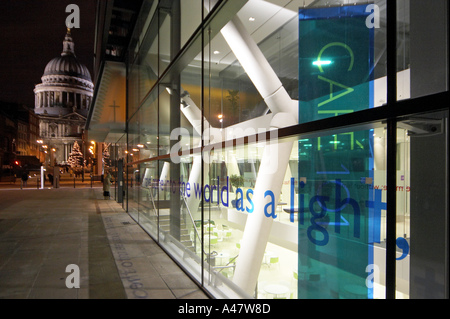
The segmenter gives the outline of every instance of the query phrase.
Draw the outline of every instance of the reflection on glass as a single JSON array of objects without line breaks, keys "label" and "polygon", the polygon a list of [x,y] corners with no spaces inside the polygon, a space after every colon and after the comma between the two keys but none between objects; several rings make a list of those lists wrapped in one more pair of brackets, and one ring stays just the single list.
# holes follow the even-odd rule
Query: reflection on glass
[{"label": "reflection on glass", "polygon": [[[449,3],[445,0],[439,0],[428,3],[419,1],[401,0],[397,0],[398,40],[399,54],[399,58],[397,62],[399,69],[405,70],[406,76],[399,80],[398,87],[401,90],[410,92],[410,96],[398,96],[398,99],[414,98],[433,94],[441,92],[448,91],[448,46],[449,32],[448,28],[442,27],[448,25],[448,9]],[[434,50],[423,50],[428,47]]]},{"label": "reflection on glass", "polygon": [[157,192],[159,171],[158,170],[158,162],[154,162],[146,163],[139,165],[139,170],[135,173],[140,174],[136,177],[139,182],[135,187],[139,187],[139,214],[138,219],[140,224],[153,236],[157,239],[158,212],[158,196]]},{"label": "reflection on glass", "polygon": [[398,134],[397,197],[397,239],[396,298],[427,299],[439,299],[446,298],[448,269],[446,259],[447,250],[446,245],[448,238],[448,225],[445,221],[448,217],[448,175],[443,172],[448,172],[448,111],[409,117],[398,123],[400,134]]},{"label": "reflection on glass", "polygon": [[373,107],[374,47],[374,29],[367,26],[368,13],[366,4],[358,6],[351,6],[305,9],[299,9],[299,109],[300,119],[302,123],[319,119],[353,112]]},{"label": "reflection on glass", "polygon": [[[200,24],[200,10],[193,18],[187,15],[191,7],[205,5],[204,0],[181,1],[181,18],[178,27],[168,12],[152,6],[149,10],[154,16],[142,20],[142,31],[129,71],[129,114],[127,159],[136,163],[127,167],[128,185],[128,211],[199,283],[219,297],[230,298],[286,299],[291,298],[385,298],[386,228],[386,139],[383,123],[374,123],[371,130],[331,131],[315,137],[279,142],[275,130],[269,141],[243,144],[243,138],[268,131],[279,105],[288,114],[282,125],[294,125],[297,115],[301,123],[371,108],[386,103],[385,18],[385,1],[375,1],[381,10],[381,28],[367,28],[367,2],[357,1],[361,5],[291,10],[266,1],[248,1],[238,16],[242,23],[240,34],[252,38],[260,52],[253,46],[253,53],[270,76],[256,77],[230,38],[205,24],[204,33],[189,37]],[[424,274],[408,248],[418,242],[425,241],[426,231],[415,229],[423,220],[412,218],[427,210],[421,202],[414,202],[414,166],[426,160],[416,161],[413,152],[433,153],[426,144],[412,143],[412,126],[418,132],[427,131],[426,127],[405,119],[398,126],[397,209],[398,250],[397,291],[398,297],[407,298],[414,295],[412,272],[422,279],[442,275],[435,269]],[[408,38],[408,19],[402,25],[405,37],[400,37],[403,61],[399,70],[399,98],[410,97]],[[277,13],[271,21],[277,26],[265,33],[264,22],[246,20],[245,14],[253,8]],[[264,94],[261,89],[276,83],[285,103]],[[173,41],[173,28],[181,28],[180,41]],[[216,23],[229,16],[219,11]],[[419,142],[424,135],[419,134],[413,137]],[[434,123],[428,118],[424,123]]]},{"label": "reflection on glass", "polygon": [[381,197],[380,190],[376,189],[377,182],[374,175],[373,130],[344,133],[299,141],[299,206],[298,210],[299,226],[299,272],[300,276],[298,290],[299,298],[374,298],[374,277],[370,278],[384,254],[375,247],[381,242],[380,234],[382,210],[386,209]]}]

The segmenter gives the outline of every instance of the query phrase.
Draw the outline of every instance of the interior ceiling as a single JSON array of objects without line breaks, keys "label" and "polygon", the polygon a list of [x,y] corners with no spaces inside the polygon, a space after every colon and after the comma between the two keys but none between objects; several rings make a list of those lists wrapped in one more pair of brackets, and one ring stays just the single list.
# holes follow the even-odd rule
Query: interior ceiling
[{"label": "interior ceiling", "polygon": [[[238,16],[254,40],[258,43],[262,41],[272,33],[280,28],[289,21],[297,16],[298,8],[311,4],[314,0],[276,0],[265,1],[261,0],[249,0],[239,12]],[[235,62],[236,59],[222,35],[218,34],[211,42],[211,52],[218,51],[218,54],[212,54],[211,59],[214,69],[219,72]]]},{"label": "interior ceiling", "polygon": [[[375,30],[375,78],[385,76],[386,64],[386,36],[385,32],[386,22],[386,0],[335,0],[331,1],[327,0],[248,0],[237,15],[256,43],[261,44],[272,35],[282,29],[293,35],[280,41],[283,47],[266,49],[265,54],[270,63],[276,64],[279,51],[283,50],[285,60],[289,51],[296,53],[299,38],[295,36],[298,32],[298,24],[297,20],[299,8],[324,7],[376,3],[380,9],[380,20],[381,28]],[[409,59],[407,50],[409,38],[409,9],[407,0],[398,0],[398,51],[399,71],[408,68]],[[211,71],[218,73],[234,65],[238,65],[235,57],[222,35],[218,33],[212,40],[208,48],[210,53],[209,57],[211,61]],[[198,53],[194,60],[188,65],[193,68],[193,74],[197,73],[202,64],[201,53]],[[169,56],[168,41],[164,41],[160,48],[162,56]],[[286,69],[285,75],[282,70],[276,70],[281,78],[292,78],[292,69]],[[194,30],[196,26],[186,26],[186,29]],[[185,20],[196,24],[198,19]],[[293,61],[288,63],[282,61],[286,65],[299,62]],[[293,59],[298,57],[294,54],[291,54]],[[168,59],[162,60],[168,63]],[[149,60],[151,53],[149,51]]]},{"label": "interior ceiling", "polygon": [[[386,22],[386,0],[376,0],[372,1],[362,0],[341,0],[337,1],[315,0],[248,0],[237,15],[240,19],[255,41],[261,45],[282,28],[294,36],[283,38],[282,48],[270,48],[270,40],[264,52],[270,63],[275,64],[279,58],[278,51],[283,50],[283,59],[292,58],[292,63],[283,61],[285,69],[277,70],[277,74],[282,78],[288,78],[299,77],[289,66],[299,62],[293,60],[298,58],[297,52],[298,42],[298,23],[297,19],[299,8],[320,7],[376,3],[379,7],[381,28],[375,30],[375,62],[380,72],[374,77],[384,76],[385,64],[386,42],[385,30]],[[218,33],[211,41],[209,48],[211,55],[211,67],[213,72],[219,73],[237,64],[236,59],[222,35]],[[406,47],[405,43],[409,38],[409,12],[406,0],[399,0],[398,5],[398,14],[399,44],[399,56],[404,61],[408,61],[407,51],[402,49]],[[198,69],[201,65],[201,53],[188,65],[193,67],[194,74],[198,74]],[[407,62],[402,67],[407,68]],[[293,54],[286,54],[292,50]],[[191,20],[196,23],[196,19]]]},{"label": "interior ceiling", "polygon": [[[386,45],[386,0],[377,0],[373,1],[363,0],[336,0],[332,1],[326,0],[249,0],[239,12],[238,16],[258,45],[272,34],[281,28],[286,28],[294,34],[298,32],[298,24],[295,19],[298,15],[299,8],[336,6],[374,3],[378,5],[380,9],[380,28],[375,30],[375,62],[377,66],[375,77],[377,78],[385,75]],[[398,53],[400,64],[398,69],[404,69],[408,68],[408,51],[405,49],[409,40],[409,9],[407,0],[398,1],[398,38],[399,42],[398,49]],[[236,59],[220,32],[211,42],[210,48],[212,65],[210,66],[217,72],[221,72],[231,65],[236,64]],[[291,37],[289,42],[283,38],[283,52],[285,53],[290,50],[297,50],[298,42],[298,37]],[[289,74],[283,74],[281,69],[276,71],[282,77],[289,77]],[[270,56],[270,52],[265,52],[266,56],[269,60],[277,58]],[[201,56],[196,57],[197,64],[200,64]],[[292,20],[293,23],[287,23]]]},{"label": "interior ceiling", "polygon": [[[269,62],[273,66],[282,66],[275,70],[285,86],[290,81],[296,81],[298,74],[296,66],[298,62],[298,12],[299,8],[340,6],[344,5],[367,4],[375,2],[380,8],[380,20],[381,28],[375,30],[375,61],[376,65],[375,78],[385,76],[386,44],[385,28],[386,24],[386,0],[351,0],[330,1],[322,0],[248,0],[239,11],[237,15],[254,40],[259,44]],[[212,40],[208,48],[211,62],[210,67],[212,72],[219,74],[224,71],[232,73],[231,78],[237,78],[245,72],[240,68],[235,56],[222,36],[219,32]],[[409,11],[406,5],[407,1],[398,1],[399,20],[398,27],[403,32],[398,41],[403,42],[408,41],[409,27],[408,19]],[[202,66],[201,52],[190,64],[194,83],[197,83],[198,69]],[[406,46],[402,43],[399,47],[399,56],[403,61],[408,60],[405,56],[407,52],[403,50]],[[278,32],[280,35],[283,29],[282,41],[277,40]],[[190,72],[188,67],[183,76],[188,76]],[[291,94],[294,99],[298,98],[295,92]],[[196,23],[196,19],[191,20]],[[196,29],[192,27],[188,29]]]}]

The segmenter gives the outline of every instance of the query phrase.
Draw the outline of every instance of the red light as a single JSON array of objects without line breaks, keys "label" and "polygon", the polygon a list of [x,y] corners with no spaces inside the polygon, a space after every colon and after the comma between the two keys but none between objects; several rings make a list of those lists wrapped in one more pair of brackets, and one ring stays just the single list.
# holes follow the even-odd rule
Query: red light
[{"label": "red light", "polygon": [[15,161],[15,164],[18,165],[19,165],[19,161]]}]

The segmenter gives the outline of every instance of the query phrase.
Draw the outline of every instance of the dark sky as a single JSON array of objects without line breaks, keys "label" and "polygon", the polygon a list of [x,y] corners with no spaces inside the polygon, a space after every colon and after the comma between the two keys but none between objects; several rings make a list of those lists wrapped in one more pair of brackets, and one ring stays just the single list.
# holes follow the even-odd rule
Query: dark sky
[{"label": "dark sky", "polygon": [[72,29],[72,36],[75,43],[75,52],[79,61],[88,67],[93,78],[93,59],[94,49],[96,8],[97,0],[0,0],[0,101],[19,103],[34,107],[34,95],[33,90],[36,84],[41,83],[41,77],[48,62],[61,54],[62,50],[64,37],[66,33],[66,18],[71,14],[65,12],[68,4],[77,4],[80,9],[80,29]]}]

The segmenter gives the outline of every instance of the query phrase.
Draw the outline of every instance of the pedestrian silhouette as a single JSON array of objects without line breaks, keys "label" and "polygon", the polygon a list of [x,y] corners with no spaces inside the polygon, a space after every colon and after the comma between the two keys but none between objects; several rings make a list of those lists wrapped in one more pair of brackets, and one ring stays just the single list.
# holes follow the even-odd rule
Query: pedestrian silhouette
[{"label": "pedestrian silhouette", "polygon": [[21,180],[22,178],[23,186],[26,187],[27,185],[28,175],[25,171],[22,175]]},{"label": "pedestrian silhouette", "polygon": [[105,200],[110,198],[110,194],[111,178],[111,174],[108,172],[106,177],[104,178],[103,183],[103,195]]}]

